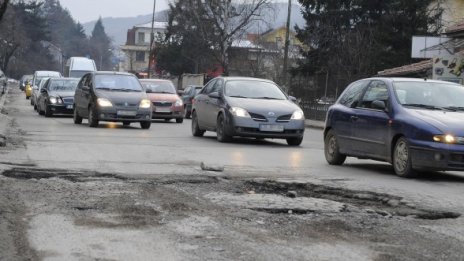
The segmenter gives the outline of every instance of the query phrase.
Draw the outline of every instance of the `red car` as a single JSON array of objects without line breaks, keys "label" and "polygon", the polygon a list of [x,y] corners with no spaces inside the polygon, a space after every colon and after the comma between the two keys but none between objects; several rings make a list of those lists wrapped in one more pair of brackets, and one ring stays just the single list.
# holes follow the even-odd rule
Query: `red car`
[{"label": "red car", "polygon": [[170,121],[171,119],[175,119],[177,123],[182,123],[184,114],[184,108],[182,100],[178,95],[175,88],[173,84],[170,80],[156,79],[139,79],[153,105],[152,108],[153,108],[152,119],[163,119],[166,121]]}]

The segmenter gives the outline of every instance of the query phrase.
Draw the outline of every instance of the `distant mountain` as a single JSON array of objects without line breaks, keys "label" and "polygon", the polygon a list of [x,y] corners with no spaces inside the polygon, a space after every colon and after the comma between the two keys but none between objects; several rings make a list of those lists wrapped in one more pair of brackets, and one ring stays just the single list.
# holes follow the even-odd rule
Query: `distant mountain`
[{"label": "distant mountain", "polygon": [[[113,17],[101,18],[106,32],[113,40],[115,46],[123,45],[126,41],[127,34],[127,30],[132,28],[133,26],[150,22],[152,17],[151,13],[146,15],[141,15],[134,17],[117,18]],[[265,21],[250,26],[249,31],[256,33],[264,32],[270,29],[279,28],[277,27],[285,26],[287,17],[287,13],[288,7],[286,3],[276,3],[272,5],[272,10],[266,16]],[[296,25],[302,27],[305,25],[305,21],[302,15],[301,10],[299,5],[293,3],[292,8],[292,13],[291,20],[292,28]],[[156,21],[168,21],[168,12],[166,9],[165,11],[157,12],[155,16]],[[83,24],[85,30],[88,35],[90,35],[95,25],[96,21],[94,21]]]}]

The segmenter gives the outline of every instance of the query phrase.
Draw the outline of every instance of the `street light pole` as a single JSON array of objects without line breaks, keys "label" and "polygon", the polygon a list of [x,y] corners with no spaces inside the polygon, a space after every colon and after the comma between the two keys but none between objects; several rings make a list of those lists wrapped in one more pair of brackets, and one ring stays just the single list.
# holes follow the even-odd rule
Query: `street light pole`
[{"label": "street light pole", "polygon": [[154,23],[156,8],[156,0],[154,0],[153,10],[151,27],[150,42],[149,52],[148,71],[148,78],[151,78],[152,57],[153,46],[154,40]]},{"label": "street light pole", "polygon": [[289,0],[288,3],[288,12],[286,26],[285,44],[284,51],[284,55],[283,74],[283,84],[289,91],[289,87],[287,81],[288,54],[289,44],[289,33],[290,29],[291,9],[291,0]]}]

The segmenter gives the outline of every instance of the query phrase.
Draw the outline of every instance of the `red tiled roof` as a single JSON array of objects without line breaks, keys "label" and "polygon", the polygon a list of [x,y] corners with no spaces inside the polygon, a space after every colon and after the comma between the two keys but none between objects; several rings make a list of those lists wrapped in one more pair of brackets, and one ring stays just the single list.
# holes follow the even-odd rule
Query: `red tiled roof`
[{"label": "red tiled roof", "polygon": [[411,74],[426,71],[433,68],[433,59],[428,59],[430,60],[425,60],[420,62],[389,69],[384,70],[379,72],[378,73],[379,76],[398,76]]}]

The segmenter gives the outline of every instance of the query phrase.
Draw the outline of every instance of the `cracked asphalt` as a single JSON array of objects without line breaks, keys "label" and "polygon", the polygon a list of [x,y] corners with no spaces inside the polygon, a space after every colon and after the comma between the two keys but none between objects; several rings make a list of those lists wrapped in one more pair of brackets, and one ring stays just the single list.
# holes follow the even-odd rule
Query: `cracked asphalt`
[{"label": "cracked asphalt", "polygon": [[[0,148],[0,260],[464,260],[464,223],[464,197],[463,193],[464,177],[461,173],[425,173],[413,181],[394,176],[391,166],[381,163],[351,159],[342,167],[328,166],[323,159],[321,130],[307,129],[305,140],[301,148],[290,148],[280,141],[239,139],[229,144],[217,144],[212,133],[201,139],[190,137],[188,120],[182,124],[155,122],[149,131],[107,123],[97,129],[73,125],[70,117],[45,118],[37,115],[19,91],[12,89],[6,101],[0,124],[6,124],[6,146]],[[207,166],[221,166],[225,171],[207,171]]]}]

